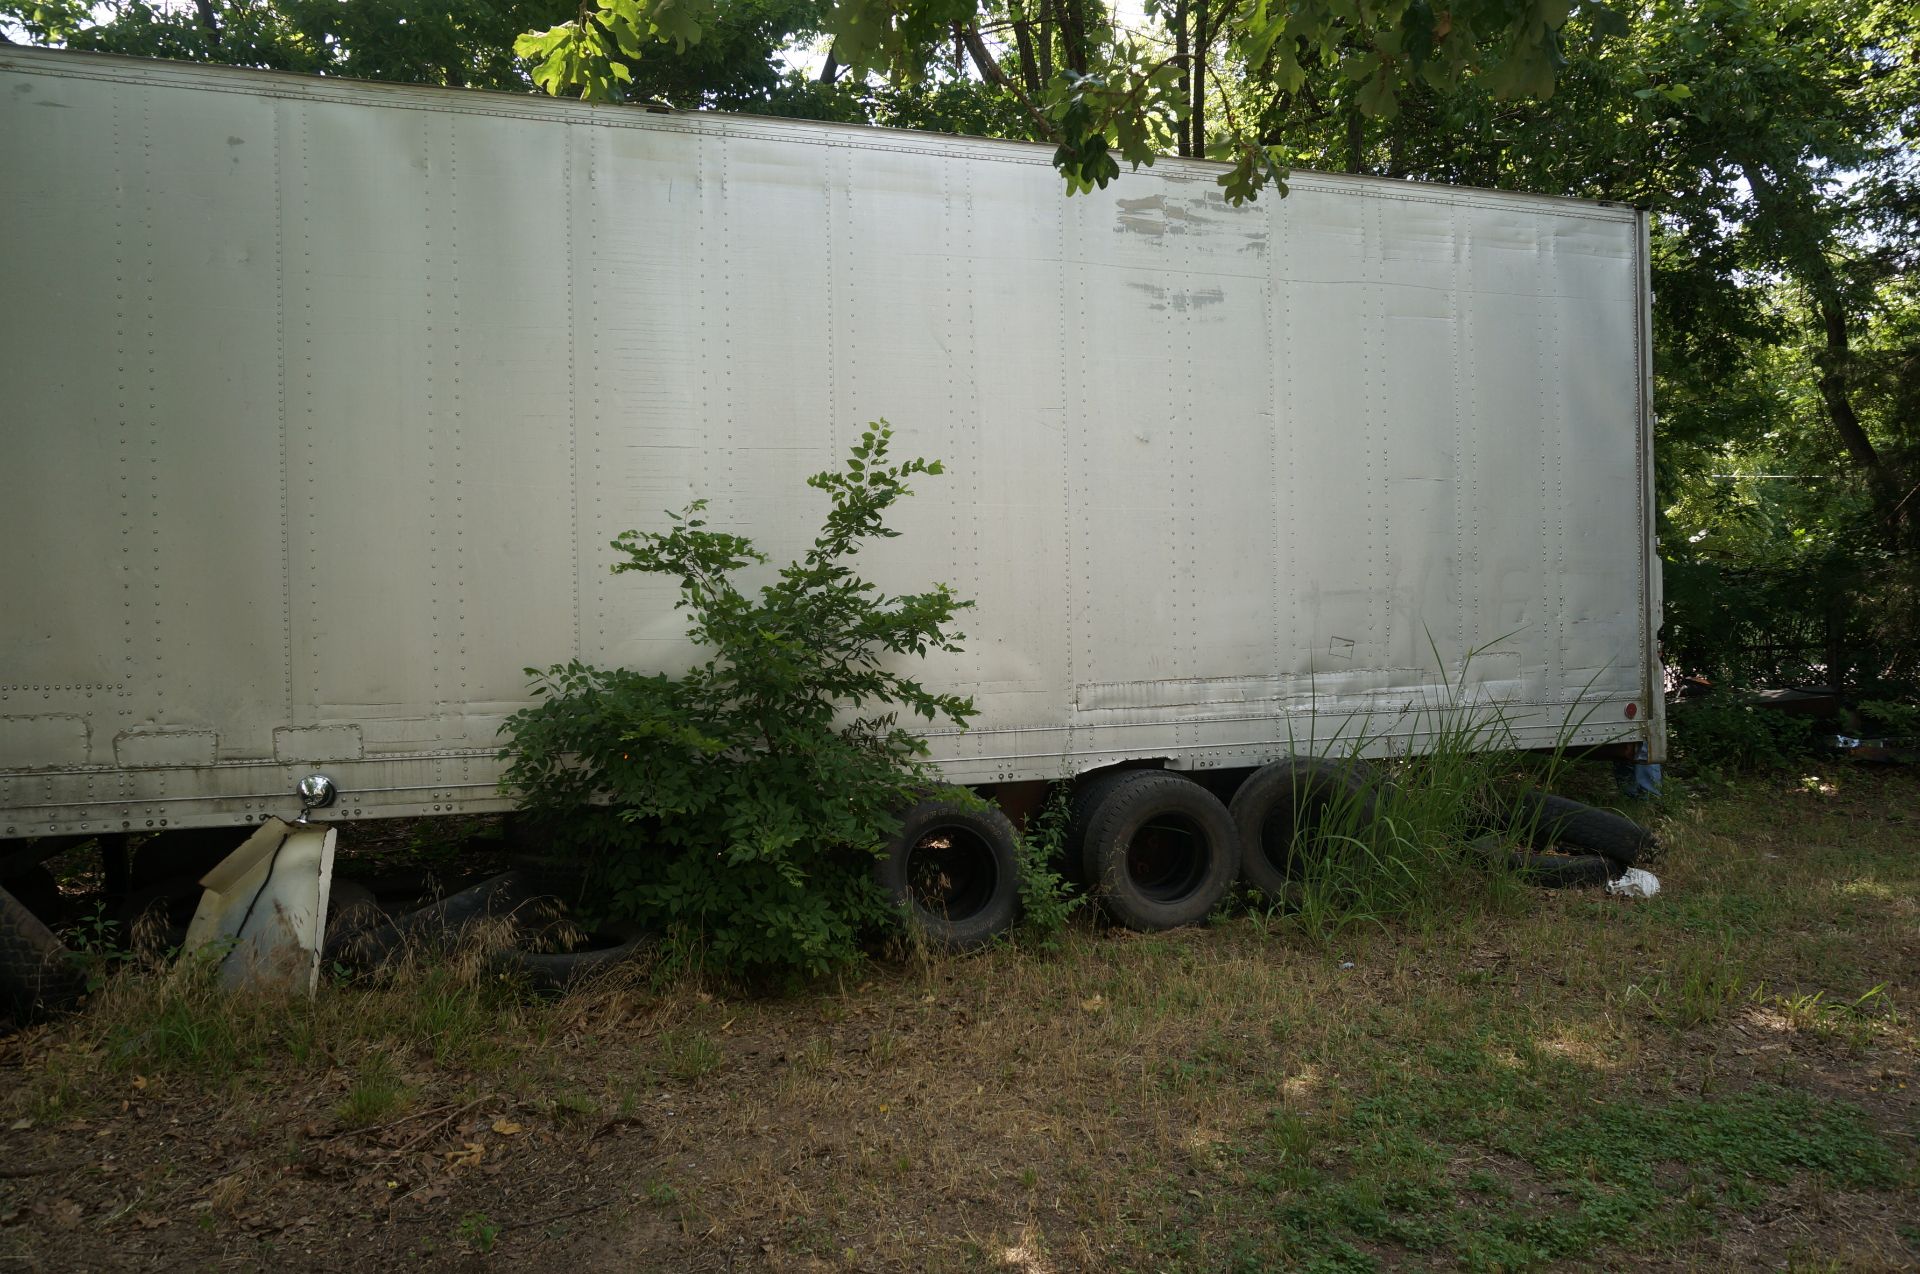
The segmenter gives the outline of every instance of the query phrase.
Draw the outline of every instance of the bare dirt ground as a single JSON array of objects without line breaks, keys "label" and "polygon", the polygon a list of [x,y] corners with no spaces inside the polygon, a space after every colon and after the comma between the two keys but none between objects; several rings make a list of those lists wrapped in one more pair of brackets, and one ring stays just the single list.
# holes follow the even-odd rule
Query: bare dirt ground
[{"label": "bare dirt ground", "polygon": [[877,962],[845,982],[773,998],[634,981],[544,1001],[460,966],[420,970],[388,986],[328,985],[313,1004],[219,1001],[157,974],[123,974],[77,1017],[0,1039],[0,1261],[19,1270],[162,1269],[980,1270],[1566,1268],[1909,1269],[1920,1264],[1920,1039],[1920,780],[1908,772],[1850,769],[1756,781],[1667,804],[1661,896],[1645,901],[1474,884],[1435,914],[1311,940],[1280,917],[1241,912],[1202,929],[1145,938],[1081,925],[1051,951],[1009,946],[970,960]]}]

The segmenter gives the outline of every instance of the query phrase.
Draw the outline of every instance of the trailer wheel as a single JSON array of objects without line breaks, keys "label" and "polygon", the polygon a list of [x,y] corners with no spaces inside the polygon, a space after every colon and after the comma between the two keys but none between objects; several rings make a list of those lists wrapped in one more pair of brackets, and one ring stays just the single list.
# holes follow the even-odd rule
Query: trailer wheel
[{"label": "trailer wheel", "polygon": [[1365,769],[1358,762],[1339,762],[1313,758],[1289,758],[1265,766],[1246,779],[1234,795],[1230,807],[1241,839],[1243,876],[1248,883],[1270,899],[1279,900],[1302,867],[1300,843],[1315,828],[1329,820],[1371,822],[1375,812],[1375,797]]},{"label": "trailer wheel", "polygon": [[1227,808],[1205,788],[1173,773],[1141,769],[1101,779],[1091,797],[1083,838],[1083,863],[1089,885],[1109,915],[1124,927],[1140,931],[1156,931],[1202,922],[1224,896],[1239,871],[1240,851],[1238,834]]},{"label": "trailer wheel", "polygon": [[0,1002],[18,1024],[31,1022],[53,1009],[63,1007],[86,993],[86,974],[75,964],[63,944],[36,916],[5,890],[0,888]]},{"label": "trailer wheel", "polygon": [[1654,849],[1656,842],[1651,830],[1619,814],[1530,788],[1521,793],[1516,803],[1516,817],[1526,829],[1528,843],[1540,851],[1560,845],[1600,855],[1622,868],[1631,866]]},{"label": "trailer wheel", "polygon": [[1019,911],[1019,871],[1014,828],[997,807],[973,808],[934,797],[922,801],[903,814],[899,828],[885,846],[876,864],[876,878],[891,902],[904,913],[912,930],[932,948],[955,953],[977,949],[1013,927]]}]

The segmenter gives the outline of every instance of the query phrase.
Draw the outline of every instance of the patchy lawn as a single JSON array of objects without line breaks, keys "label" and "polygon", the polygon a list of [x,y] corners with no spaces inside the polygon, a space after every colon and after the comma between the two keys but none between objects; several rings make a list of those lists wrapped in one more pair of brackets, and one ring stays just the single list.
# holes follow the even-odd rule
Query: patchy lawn
[{"label": "patchy lawn", "polygon": [[1159,1270],[1774,1266],[1892,1270],[1920,1265],[1920,775],[1836,765],[1820,776],[1753,781],[1667,805],[1662,895],[1640,903],[1463,878],[1458,899],[1430,917],[1311,942],[1280,917],[1239,915],[1204,929],[1150,937],[1083,929],[1051,952],[1004,949],[970,960],[873,966],[849,983],[785,998],[742,998],[694,987],[607,986],[548,1003],[450,966],[383,989],[326,987],[314,1006],[218,1002],[191,986],[123,977],[85,1015],[0,1042],[0,1258],[12,1268],[434,1268]]}]

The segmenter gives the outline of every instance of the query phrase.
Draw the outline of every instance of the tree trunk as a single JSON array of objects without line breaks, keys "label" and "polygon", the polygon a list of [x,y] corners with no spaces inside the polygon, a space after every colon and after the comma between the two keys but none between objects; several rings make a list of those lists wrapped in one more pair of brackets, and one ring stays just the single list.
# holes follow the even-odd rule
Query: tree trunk
[{"label": "tree trunk", "polygon": [[1030,97],[1037,97],[1041,86],[1034,54],[1030,20],[1023,17],[1016,20],[1013,27],[1022,80]]},{"label": "tree trunk", "polygon": [[1063,52],[1067,66],[1077,74],[1086,75],[1088,63],[1084,5],[1086,0],[1057,0],[1060,12]]},{"label": "tree trunk", "polygon": [[1782,264],[1807,288],[1823,333],[1823,348],[1814,356],[1819,394],[1834,432],[1853,464],[1864,472],[1889,535],[1897,539],[1902,512],[1895,477],[1865,431],[1850,398],[1852,358],[1848,317],[1839,279],[1825,251],[1826,243],[1812,229],[1813,212],[1784,195],[1772,176],[1758,164],[1742,164],[1758,208],[1771,222],[1784,247]]},{"label": "tree trunk", "polygon": [[1830,268],[1823,264],[1824,286],[1817,289],[1817,303],[1825,339],[1824,349],[1816,358],[1820,393],[1834,427],[1853,462],[1861,468],[1876,471],[1883,467],[1883,462],[1861,425],[1848,393],[1847,375],[1851,362],[1850,336],[1845,311],[1839,301]]},{"label": "tree trunk", "polygon": [[986,80],[1000,87],[1008,87],[1009,83],[1005,74],[986,46],[977,26],[969,24],[959,28],[962,41]]},{"label": "tree trunk", "polygon": [[1345,104],[1345,119],[1347,154],[1347,171],[1356,174],[1364,172],[1364,156],[1365,132],[1364,119],[1358,105],[1357,98],[1350,94]]},{"label": "tree trunk", "polygon": [[1845,638],[1848,596],[1839,589],[1833,589],[1828,596],[1824,615],[1823,656],[1826,668],[1826,684],[1837,691],[1842,691],[1852,681],[1849,653]]},{"label": "tree trunk", "polygon": [[[1175,37],[1175,54],[1179,71],[1179,87],[1180,99],[1184,104],[1191,101],[1191,65],[1188,26],[1188,0],[1176,0],[1173,21]],[[1191,117],[1190,112],[1176,121],[1176,153],[1184,158],[1194,153],[1191,144]]]},{"label": "tree trunk", "polygon": [[837,43],[830,45],[827,55],[818,77],[818,82],[822,84],[833,84],[837,79],[840,69],[837,59]]},{"label": "tree trunk", "polygon": [[[1406,115],[1404,109],[1402,114],[1383,123],[1387,131],[1388,148],[1385,175],[1398,178],[1405,176],[1405,144],[1409,128],[1405,126]],[[1411,100],[1417,91],[1417,86],[1410,86],[1405,105],[1410,108],[1412,104]]]},{"label": "tree trunk", "polygon": [[1195,18],[1195,27],[1192,55],[1192,114],[1190,132],[1191,154],[1196,157],[1204,157],[1206,146],[1205,98],[1206,90],[1206,55],[1210,37],[1206,0],[1191,0]]},{"label": "tree trunk", "polygon": [[206,35],[209,51],[219,50],[221,33],[216,17],[213,0],[196,0],[196,7],[201,25]]}]

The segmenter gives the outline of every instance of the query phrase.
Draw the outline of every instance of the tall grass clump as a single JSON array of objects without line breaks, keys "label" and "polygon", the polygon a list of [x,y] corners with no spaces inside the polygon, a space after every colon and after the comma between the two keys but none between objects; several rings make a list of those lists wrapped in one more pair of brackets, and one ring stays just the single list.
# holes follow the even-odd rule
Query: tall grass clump
[{"label": "tall grass clump", "polygon": [[1474,704],[1466,690],[1472,661],[1491,646],[1469,651],[1458,674],[1450,677],[1436,647],[1442,685],[1412,712],[1401,735],[1385,732],[1309,742],[1296,754],[1330,761],[1374,752],[1383,758],[1377,762],[1338,761],[1359,780],[1292,804],[1290,826],[1270,828],[1268,837],[1291,836],[1293,887],[1286,901],[1291,924],[1317,940],[1328,940],[1354,927],[1400,920],[1431,922],[1471,899],[1498,910],[1511,905],[1521,892],[1503,850],[1529,841],[1539,811],[1514,799],[1523,785],[1550,787],[1566,761],[1568,743],[1590,713],[1570,711],[1545,751],[1522,752],[1514,725],[1498,703]]},{"label": "tall grass clump", "polygon": [[347,1067],[355,1074],[334,1113],[349,1126],[374,1122],[411,1097],[397,1077],[403,1069],[434,1067],[471,1075],[508,1074],[536,1049],[551,1012],[511,979],[490,971],[488,957],[501,940],[497,929],[489,934],[469,933],[452,949],[410,949],[374,975],[324,977],[314,995],[273,987],[230,987],[221,983],[219,943],[175,958],[170,950],[136,944],[89,995],[84,1011],[26,1044],[14,1091],[0,1090],[0,1116],[80,1114],[122,1094],[126,1082],[176,1081],[203,1088],[224,1083],[270,1082],[290,1074],[325,1084]]}]

